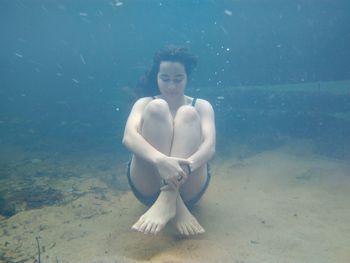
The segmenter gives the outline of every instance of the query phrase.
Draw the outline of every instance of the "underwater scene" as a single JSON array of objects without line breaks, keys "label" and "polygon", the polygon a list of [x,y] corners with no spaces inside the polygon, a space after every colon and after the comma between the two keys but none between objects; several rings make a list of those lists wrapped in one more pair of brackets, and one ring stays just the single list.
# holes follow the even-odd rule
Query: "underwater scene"
[{"label": "underwater scene", "polygon": [[[350,1],[342,0],[0,0],[0,159],[0,262],[17,263],[163,262],[304,263],[350,263]],[[197,235],[181,235],[173,224],[168,224],[156,235],[146,235],[130,228],[148,210],[134,195],[127,177],[128,164],[132,154],[122,143],[127,120],[134,103],[143,96],[139,88],[140,78],[151,69],[154,53],[166,44],[185,47],[198,58],[197,65],[187,79],[186,95],[207,100],[215,111],[216,148],[214,157],[210,158],[211,179],[206,192],[191,211],[206,231]]]}]

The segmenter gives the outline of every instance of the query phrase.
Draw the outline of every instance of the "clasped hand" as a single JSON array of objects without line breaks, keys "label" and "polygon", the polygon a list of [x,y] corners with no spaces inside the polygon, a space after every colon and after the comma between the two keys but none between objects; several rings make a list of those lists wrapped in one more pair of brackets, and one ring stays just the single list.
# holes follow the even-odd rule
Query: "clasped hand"
[{"label": "clasped hand", "polygon": [[184,167],[189,167],[192,163],[186,159],[174,157],[170,157],[166,156],[161,158],[160,158],[156,161],[155,165],[158,172],[161,177],[165,182],[165,183],[169,185],[173,188],[177,189],[187,180],[190,170]]}]

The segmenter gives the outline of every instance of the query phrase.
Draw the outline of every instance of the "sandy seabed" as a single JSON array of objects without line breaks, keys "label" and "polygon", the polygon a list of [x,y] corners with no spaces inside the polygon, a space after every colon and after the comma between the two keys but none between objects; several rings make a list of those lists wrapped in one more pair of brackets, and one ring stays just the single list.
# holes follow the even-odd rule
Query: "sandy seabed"
[{"label": "sandy seabed", "polygon": [[[231,262],[238,263],[269,262],[350,263],[350,161],[330,159],[315,154],[309,141],[293,141],[273,150],[266,151],[247,158],[225,157],[217,156],[212,163],[212,179],[208,190],[193,212],[207,232],[203,235],[188,238],[180,236],[170,224],[158,236],[151,236],[131,231],[130,227],[146,209],[137,201],[130,191],[107,192],[102,195],[89,192],[74,200],[65,204],[20,212],[10,218],[1,220],[0,245],[0,254],[5,262],[38,262],[37,237],[40,246],[41,262],[97,262]],[[80,188],[106,187],[105,183],[96,178],[90,177],[80,183]]]}]

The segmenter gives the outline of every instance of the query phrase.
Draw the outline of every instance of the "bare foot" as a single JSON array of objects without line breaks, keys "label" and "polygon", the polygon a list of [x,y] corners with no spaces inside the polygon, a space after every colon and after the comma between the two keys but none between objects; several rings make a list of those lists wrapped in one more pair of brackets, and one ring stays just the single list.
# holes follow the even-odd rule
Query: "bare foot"
[{"label": "bare foot", "polygon": [[174,217],[176,213],[176,205],[177,201],[176,201],[178,193],[176,190],[163,190],[154,204],[150,207],[148,211],[142,215],[138,221],[132,226],[132,229],[142,232],[146,234],[155,234],[159,232],[166,225],[168,221]]},{"label": "bare foot", "polygon": [[185,236],[200,234],[205,232],[204,228],[200,225],[196,219],[190,212],[184,203],[180,195],[178,195],[177,202],[176,211],[176,215],[174,219],[172,221],[175,225],[175,226],[182,235],[187,235]]}]

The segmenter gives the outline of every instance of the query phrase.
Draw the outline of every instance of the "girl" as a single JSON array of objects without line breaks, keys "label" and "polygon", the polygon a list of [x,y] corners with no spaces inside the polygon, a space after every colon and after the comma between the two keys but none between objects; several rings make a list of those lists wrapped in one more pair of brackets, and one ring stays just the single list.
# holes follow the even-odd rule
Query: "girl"
[{"label": "girl", "polygon": [[128,166],[128,178],[130,186],[136,197],[144,204],[150,207],[131,228],[144,233],[156,234],[171,220],[182,235],[192,235],[204,233],[203,228],[189,210],[201,197],[209,184],[210,176],[207,162],[213,157],[215,150],[215,133],[214,112],[212,106],[208,101],[187,96],[185,92],[188,77],[196,64],[196,58],[183,47],[167,46],[158,51],[155,55],[152,68],[145,80],[145,87],[154,92],[151,96],[141,98],[134,104],[127,121],[124,134],[123,143],[133,154],[132,159]]}]

